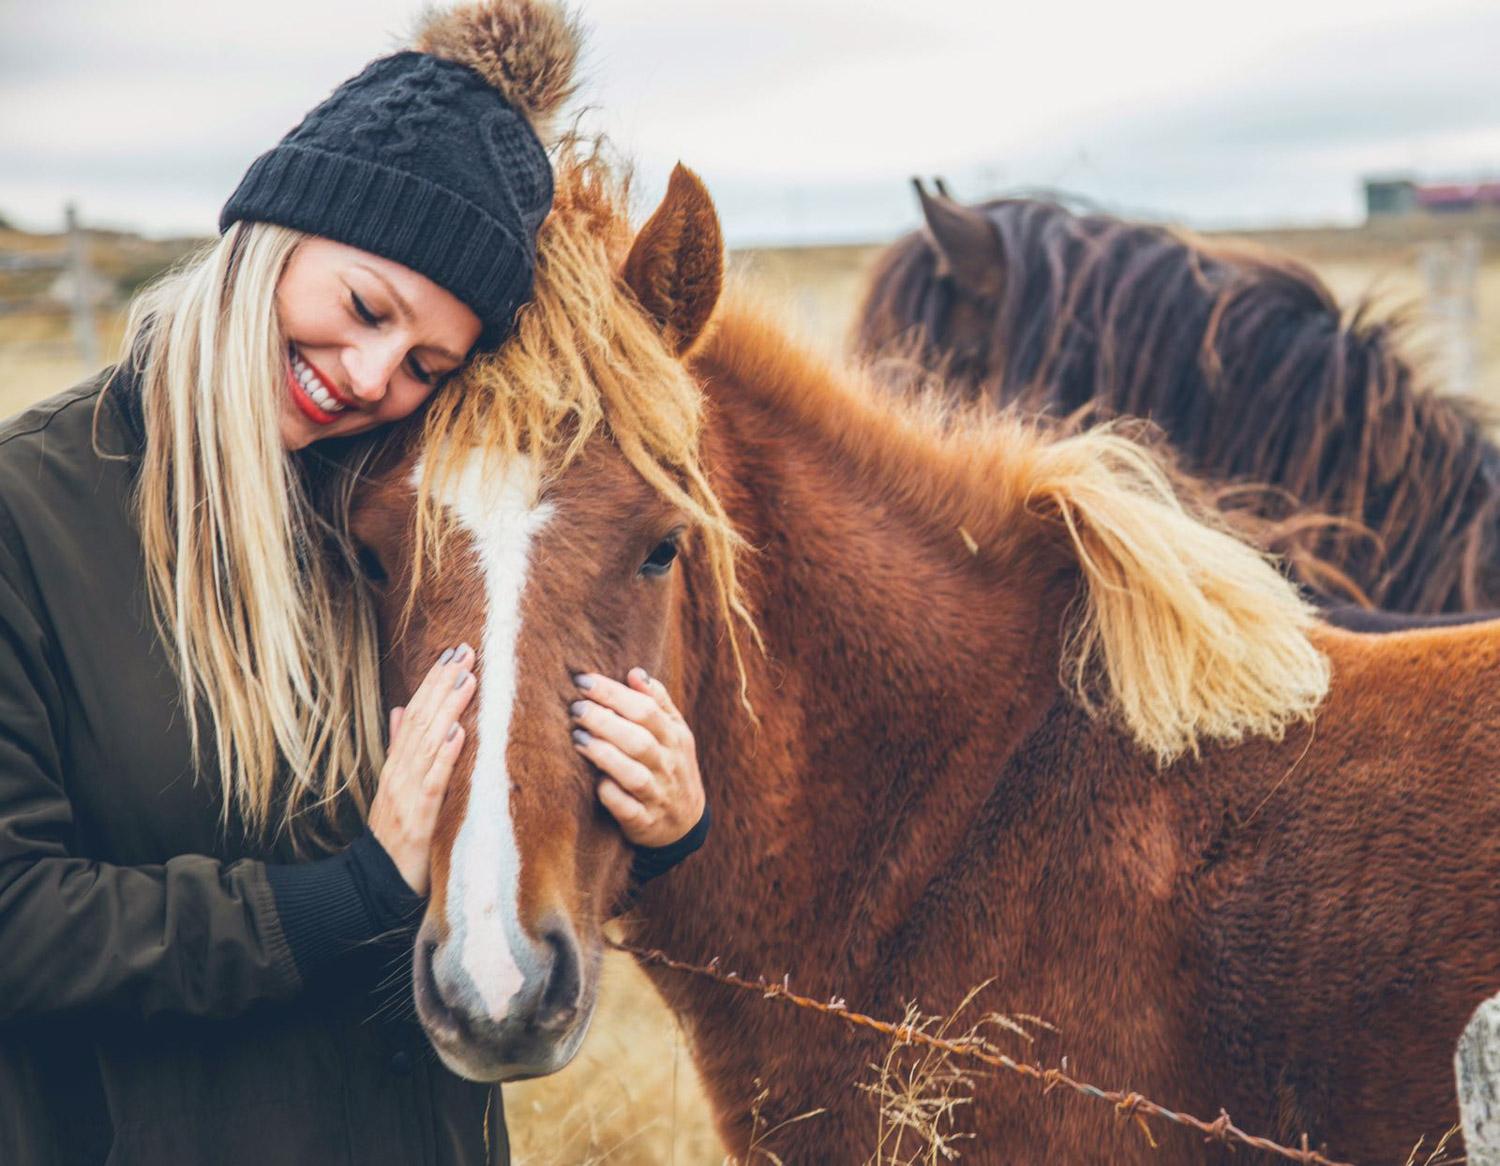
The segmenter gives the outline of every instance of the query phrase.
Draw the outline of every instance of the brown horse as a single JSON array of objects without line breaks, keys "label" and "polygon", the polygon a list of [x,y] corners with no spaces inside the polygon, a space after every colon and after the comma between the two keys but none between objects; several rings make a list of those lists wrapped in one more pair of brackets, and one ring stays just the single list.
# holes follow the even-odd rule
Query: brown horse
[{"label": "brown horse", "polygon": [[[1377,537],[1353,528],[1325,527],[1309,547],[1311,566],[1320,559],[1341,569],[1380,608],[1427,613],[1500,609],[1500,454],[1468,403],[1426,390],[1397,343],[1395,324],[1377,319],[1366,302],[1346,314],[1314,273],[1283,254],[1098,214],[1079,215],[1053,202],[1007,197],[968,207],[918,187],[928,227],[895,243],[879,258],[856,325],[854,346],[891,380],[908,385],[915,369],[939,371],[946,391],[1063,415],[1087,406],[1095,415],[1147,417],[1162,429],[1189,469],[1217,480],[1272,484],[1313,510],[1359,522]],[[1304,572],[1303,581],[1318,590],[1323,580]]]},{"label": "brown horse", "polygon": [[[1024,1055],[1210,1118],[1224,1105],[1244,1127],[1383,1162],[1456,1120],[1451,1055],[1464,1020],[1500,979],[1500,625],[1367,638],[1316,627],[1294,589],[1260,555],[1185,509],[1150,454],[1108,430],[1055,439],[1008,419],[950,426],[817,363],[743,305],[719,310],[722,246],[708,194],[683,170],[634,242],[603,163],[565,158],[540,248],[536,298],[506,346],[433,404],[419,441],[389,450],[358,498],[353,524],[376,574],[392,691],[408,691],[435,649],[465,639],[478,646],[479,693],[435,845],[433,893],[414,953],[416,1009],[442,1059],[467,1076],[497,1080],[557,1070],[581,1043],[595,1001],[603,925],[625,891],[627,849],[593,798],[593,778],[567,741],[573,672],[644,666],[665,680],[694,730],[717,826],[706,850],[642,891],[627,921],[632,939],[682,957],[777,979],[896,1018],[908,1000],[945,1012],[983,981],[982,1008],[1039,1014],[1057,1026]],[[760,1090],[762,1127],[825,1106],[761,1144],[790,1162],[863,1162],[877,1127],[863,1081],[884,1039],[662,970],[651,973],[686,1027],[726,1144],[745,1160]],[[1163,1129],[1155,1152],[1107,1107],[983,1077],[963,1115],[973,1161],[1198,1163],[1217,1155],[1195,1136]]]}]

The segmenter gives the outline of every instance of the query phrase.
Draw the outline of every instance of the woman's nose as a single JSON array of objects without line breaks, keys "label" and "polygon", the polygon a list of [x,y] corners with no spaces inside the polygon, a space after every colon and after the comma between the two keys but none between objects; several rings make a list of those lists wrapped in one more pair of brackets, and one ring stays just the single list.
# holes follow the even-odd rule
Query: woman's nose
[{"label": "woman's nose", "polygon": [[368,403],[377,403],[385,397],[391,381],[400,365],[402,354],[393,347],[382,346],[361,346],[345,353],[345,366],[349,379],[349,391],[359,400]]}]

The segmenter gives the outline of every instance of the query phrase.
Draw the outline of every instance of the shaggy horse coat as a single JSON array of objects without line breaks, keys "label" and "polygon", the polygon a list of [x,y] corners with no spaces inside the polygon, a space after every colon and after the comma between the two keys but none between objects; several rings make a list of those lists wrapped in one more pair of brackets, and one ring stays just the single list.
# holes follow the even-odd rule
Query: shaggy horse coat
[{"label": "shaggy horse coat", "polygon": [[[592,798],[592,777],[567,741],[572,672],[643,666],[666,681],[696,734],[716,831],[705,853],[644,890],[626,920],[631,939],[681,958],[791,981],[798,990],[897,1018],[908,1000],[944,1013],[986,981],[977,1008],[1040,1015],[1056,1027],[1015,1052],[1210,1118],[1224,1106],[1242,1127],[1356,1160],[1389,1161],[1455,1122],[1452,1049],[1466,1018],[1500,978],[1500,624],[1370,637],[1317,628],[1291,586],[1256,553],[1182,509],[1150,455],[1108,431],[1049,439],[1009,419],[948,431],[802,355],[767,321],[732,305],[706,330],[720,291],[721,246],[709,196],[684,170],[629,252],[619,202],[563,165],[555,218],[542,234],[536,302],[512,342],[436,405],[420,444],[393,451],[361,494],[354,529],[391,574],[379,596],[392,691],[405,691],[440,645],[475,643],[480,687],[435,845],[433,895],[416,949],[417,1010],[443,1060],[468,1076],[503,1077],[555,1070],[578,1048],[595,1000],[602,924],[625,886],[626,849]],[[812,1108],[826,1112],[782,1127],[758,1146],[792,1162],[864,1162],[875,1143],[875,1105],[857,1086],[885,1056],[884,1039],[665,970],[650,973],[684,1024],[727,1145],[743,1160],[758,1135]],[[1157,1129],[1157,1151],[1105,1106],[983,1076],[958,1116],[969,1160],[1020,1163],[1239,1161],[1181,1130]],[[724,586],[721,519],[748,548]],[[422,521],[447,525],[438,567],[420,552]],[[699,459],[664,473],[676,429]],[[526,410],[557,427],[523,431]],[[715,498],[694,493],[702,467]]]},{"label": "shaggy horse coat", "polygon": [[1393,323],[1375,318],[1367,304],[1345,314],[1316,275],[1287,256],[1097,214],[1077,215],[1054,203],[1018,197],[965,206],[919,189],[928,228],[899,239],[879,258],[859,314],[854,343],[886,383],[909,387],[914,380],[941,392],[1052,413],[1147,417],[1162,430],[1189,470],[1221,482],[1267,484],[1286,493],[1258,500],[1273,513],[1287,510],[1287,500],[1360,525],[1296,531],[1283,546],[1304,585],[1343,598],[1322,567],[1331,564],[1378,607],[1420,613],[1500,609],[1500,455],[1468,402],[1430,392],[1401,351]]}]

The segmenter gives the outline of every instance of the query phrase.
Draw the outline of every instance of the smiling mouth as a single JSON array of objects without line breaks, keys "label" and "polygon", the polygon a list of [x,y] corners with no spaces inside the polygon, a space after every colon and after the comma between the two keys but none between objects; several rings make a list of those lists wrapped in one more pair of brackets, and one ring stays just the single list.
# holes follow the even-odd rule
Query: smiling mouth
[{"label": "smiling mouth", "polygon": [[312,365],[302,358],[294,344],[288,344],[289,380],[294,401],[303,413],[318,424],[330,424],[348,408],[349,403],[337,395],[327,381]]}]

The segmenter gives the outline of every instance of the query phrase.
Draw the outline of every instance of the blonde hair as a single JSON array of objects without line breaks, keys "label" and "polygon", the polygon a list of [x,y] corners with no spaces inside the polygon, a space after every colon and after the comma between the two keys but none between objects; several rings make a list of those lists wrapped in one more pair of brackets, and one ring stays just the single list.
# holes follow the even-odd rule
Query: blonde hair
[{"label": "blonde hair", "polygon": [[564,471],[594,434],[604,431],[643,479],[688,516],[706,563],[740,679],[742,701],[751,713],[739,631],[744,628],[758,645],[759,634],[741,596],[735,560],[744,547],[707,479],[700,448],[704,401],[696,380],[616,277],[633,237],[626,214],[628,179],[613,170],[601,146],[569,141],[559,150],[553,211],[539,233],[534,299],[520,311],[515,332],[497,352],[477,358],[463,375],[461,387],[434,400],[424,423],[412,597],[416,592],[422,566],[439,558],[445,525],[440,521],[442,486],[461,466],[464,452],[478,447],[502,459],[526,452],[553,477]]},{"label": "blonde hair", "polygon": [[152,612],[178,677],[196,764],[203,765],[204,721],[212,725],[225,827],[236,813],[252,837],[271,829],[332,842],[335,810],[347,799],[363,814],[383,754],[377,642],[373,608],[359,572],[352,569],[346,530],[350,482],[320,481],[311,459],[287,453],[279,429],[287,349],[275,306],[278,282],[303,233],[264,223],[241,223],[132,303],[125,347],[139,376],[146,440],[135,500]]},{"label": "blonde hair", "polygon": [[1067,626],[1060,680],[1086,710],[1109,716],[1164,765],[1186,752],[1196,756],[1205,740],[1236,742],[1250,735],[1280,739],[1290,721],[1311,721],[1330,686],[1330,663],[1309,636],[1316,614],[1265,554],[1239,540],[1214,512],[1188,510],[1157,455],[1108,426],[1037,445],[1030,460],[1023,505],[1062,524],[1087,586]]}]

